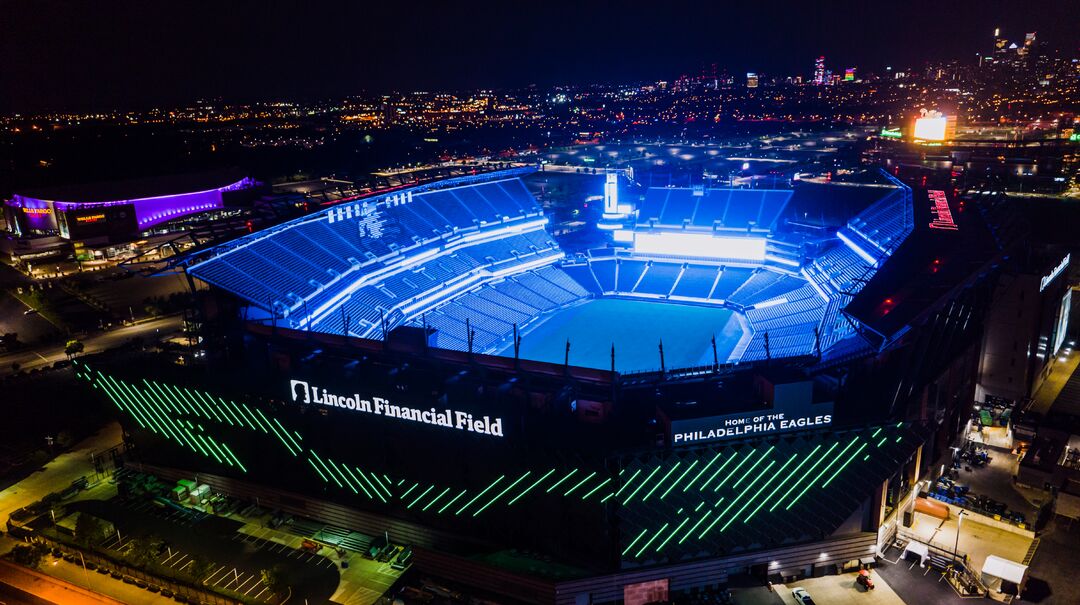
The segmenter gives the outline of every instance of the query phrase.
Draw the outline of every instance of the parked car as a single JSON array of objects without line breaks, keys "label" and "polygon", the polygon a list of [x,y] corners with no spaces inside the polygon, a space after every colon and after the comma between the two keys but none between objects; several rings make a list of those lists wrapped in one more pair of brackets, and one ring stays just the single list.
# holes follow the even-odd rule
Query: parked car
[{"label": "parked car", "polygon": [[804,588],[798,587],[793,589],[792,594],[796,601],[801,605],[815,605],[815,603],[808,592]]}]

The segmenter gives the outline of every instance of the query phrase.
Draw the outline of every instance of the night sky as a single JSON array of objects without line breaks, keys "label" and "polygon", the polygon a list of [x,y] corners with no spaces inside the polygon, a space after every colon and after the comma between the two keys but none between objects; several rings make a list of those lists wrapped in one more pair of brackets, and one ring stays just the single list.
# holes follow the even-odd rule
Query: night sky
[{"label": "night sky", "polygon": [[993,27],[1000,26],[1009,39],[1021,39],[1028,30],[1073,57],[1080,43],[1080,0],[884,1],[730,1],[577,2],[504,0],[500,2],[418,2],[402,1],[331,3],[264,0],[203,2],[142,0],[0,0],[0,111],[136,108],[216,97],[238,101],[290,97],[314,98],[352,93],[600,82],[639,82],[694,74],[712,62],[736,75],[749,71],[780,74],[809,73],[815,56],[823,54],[834,71],[853,66],[866,70],[915,65],[934,59],[975,59],[975,53],[989,51]]}]

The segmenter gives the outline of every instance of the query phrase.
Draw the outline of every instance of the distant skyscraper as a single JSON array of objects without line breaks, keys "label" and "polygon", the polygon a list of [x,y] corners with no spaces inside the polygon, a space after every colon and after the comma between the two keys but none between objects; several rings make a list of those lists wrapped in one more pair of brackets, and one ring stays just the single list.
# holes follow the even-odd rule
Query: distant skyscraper
[{"label": "distant skyscraper", "polygon": [[856,77],[856,68],[849,68],[845,70],[844,81],[854,81]]},{"label": "distant skyscraper", "polygon": [[820,56],[816,59],[814,68],[813,81],[814,85],[822,85],[826,83],[825,56]]}]

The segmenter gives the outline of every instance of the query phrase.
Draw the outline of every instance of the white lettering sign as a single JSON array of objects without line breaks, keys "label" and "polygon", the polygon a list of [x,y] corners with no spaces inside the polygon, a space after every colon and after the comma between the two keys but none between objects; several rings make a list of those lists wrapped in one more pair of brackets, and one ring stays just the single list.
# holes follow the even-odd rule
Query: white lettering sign
[{"label": "white lettering sign", "polygon": [[363,398],[358,394],[336,394],[302,380],[290,380],[290,397],[293,402],[339,408],[391,418],[498,437],[503,437],[503,420],[498,417],[493,418],[489,416],[475,417],[471,413],[449,409],[437,409],[433,407],[426,410],[393,404],[389,401],[380,397]]},{"label": "white lettering sign", "polygon": [[1069,266],[1071,259],[1071,253],[1065,256],[1062,260],[1049,274],[1042,277],[1040,281],[1040,292],[1043,292],[1055,278],[1059,276]]}]

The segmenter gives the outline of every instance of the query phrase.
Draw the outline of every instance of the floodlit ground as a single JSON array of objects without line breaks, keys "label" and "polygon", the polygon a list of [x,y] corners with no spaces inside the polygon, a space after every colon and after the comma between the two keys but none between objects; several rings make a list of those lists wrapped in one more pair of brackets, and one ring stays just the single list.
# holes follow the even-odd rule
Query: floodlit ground
[{"label": "floodlit ground", "polygon": [[[987,556],[992,554],[1012,561],[1023,562],[1033,540],[1024,536],[977,522],[968,516],[964,520],[960,529],[959,543],[957,551],[968,555],[970,568],[976,571],[980,570]],[[920,513],[915,513],[914,523],[910,529],[921,541],[930,543],[951,552],[956,541],[957,523],[955,514],[945,521]]]},{"label": "floodlit ground", "polygon": [[[564,362],[566,341],[570,341],[570,364],[609,370],[611,363],[611,348],[614,343],[616,369],[620,371],[651,370],[660,368],[659,343],[663,340],[666,366],[670,368],[713,364],[710,340],[716,334],[718,360],[723,364],[744,334],[732,311],[724,308],[687,305],[661,302],[602,298],[557,312],[522,337],[521,358],[560,364]],[[500,354],[513,354],[512,344]]]},{"label": "floodlit ground", "polygon": [[823,605],[904,605],[906,604],[878,574],[872,573],[875,589],[868,591],[855,584],[856,573],[804,579],[790,585],[779,585],[773,586],[785,605],[799,605],[792,595],[792,590],[797,587],[807,590],[816,603]]}]

